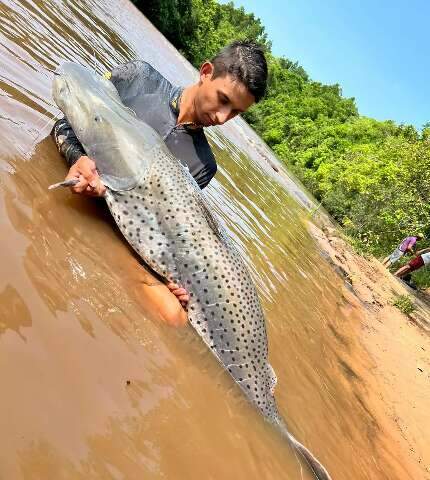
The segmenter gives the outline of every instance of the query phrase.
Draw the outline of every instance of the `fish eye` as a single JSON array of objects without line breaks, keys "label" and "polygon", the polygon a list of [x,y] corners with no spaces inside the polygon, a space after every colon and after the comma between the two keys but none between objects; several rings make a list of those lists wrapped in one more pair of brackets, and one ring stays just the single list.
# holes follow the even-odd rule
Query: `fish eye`
[{"label": "fish eye", "polygon": [[94,119],[96,122],[101,122],[101,117],[99,116],[95,116]]}]

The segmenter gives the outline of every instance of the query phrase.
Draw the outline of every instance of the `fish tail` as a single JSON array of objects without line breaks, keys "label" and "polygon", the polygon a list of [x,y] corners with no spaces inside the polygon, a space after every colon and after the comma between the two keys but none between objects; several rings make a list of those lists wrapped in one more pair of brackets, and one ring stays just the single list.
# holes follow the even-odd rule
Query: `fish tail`
[{"label": "fish tail", "polygon": [[301,454],[301,455],[306,461],[315,476],[316,479],[321,480],[332,480],[332,478],[326,469],[314,455],[302,444],[288,431],[287,427],[284,422],[279,418],[277,421],[277,423],[281,432],[287,439],[293,448]]}]

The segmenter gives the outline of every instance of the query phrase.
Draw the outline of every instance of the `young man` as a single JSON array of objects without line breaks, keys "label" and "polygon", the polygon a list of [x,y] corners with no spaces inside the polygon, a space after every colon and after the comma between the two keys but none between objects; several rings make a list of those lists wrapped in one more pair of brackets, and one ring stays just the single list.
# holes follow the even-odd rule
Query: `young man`
[{"label": "young man", "polygon": [[[163,138],[168,148],[189,170],[201,188],[206,187],[217,171],[216,161],[203,131],[204,127],[223,124],[246,110],[264,95],[267,79],[267,65],[262,48],[252,42],[236,41],[226,47],[209,62],[205,62],[200,69],[200,77],[198,82],[185,88],[174,86],[149,64],[140,60],[121,65],[107,75],[116,88],[123,103],[134,111],[137,117],[153,127]],[[86,154],[66,119],[61,119],[54,125],[53,137],[61,154],[65,157],[70,169],[66,179],[78,178],[80,182],[71,188],[71,192],[94,196],[104,196],[105,188],[98,175],[95,163]],[[184,325],[188,319],[184,309],[190,298],[185,289],[173,283],[164,286],[148,269],[137,272],[131,272],[131,276],[141,287],[141,293],[153,307],[154,313],[167,323],[174,325]]]},{"label": "young man", "polygon": [[421,250],[417,252],[417,256],[409,261],[407,264],[397,270],[394,275],[401,278],[406,276],[411,273],[421,268],[430,264],[430,248],[426,248]]},{"label": "young man", "polygon": [[422,240],[424,236],[420,233],[415,236],[409,236],[403,239],[400,245],[388,256],[383,260],[383,265],[388,268],[393,264],[400,260],[400,258],[407,254],[413,255],[415,250],[417,241]]}]

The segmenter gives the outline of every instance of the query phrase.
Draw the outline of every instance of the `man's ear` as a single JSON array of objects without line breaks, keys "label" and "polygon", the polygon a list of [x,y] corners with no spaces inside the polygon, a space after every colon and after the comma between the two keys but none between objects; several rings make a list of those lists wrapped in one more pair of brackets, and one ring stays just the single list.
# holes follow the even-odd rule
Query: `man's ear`
[{"label": "man's ear", "polygon": [[200,70],[200,82],[211,79],[214,71],[214,67],[212,63],[208,62],[205,62],[201,65]]}]

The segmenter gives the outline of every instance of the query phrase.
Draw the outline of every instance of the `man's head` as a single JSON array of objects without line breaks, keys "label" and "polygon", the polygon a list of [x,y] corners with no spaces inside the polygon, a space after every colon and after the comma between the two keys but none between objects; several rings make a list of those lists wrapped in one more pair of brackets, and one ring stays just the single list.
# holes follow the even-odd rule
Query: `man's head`
[{"label": "man's head", "polygon": [[424,237],[425,236],[421,233],[418,233],[416,234],[417,240],[422,240]]},{"label": "man's head", "polygon": [[210,62],[205,62],[200,68],[200,79],[194,100],[194,106],[197,122],[205,126],[220,125],[246,110],[254,103],[259,101],[263,96],[266,88],[267,76],[267,64],[262,48],[253,42],[236,41],[222,49]]}]

